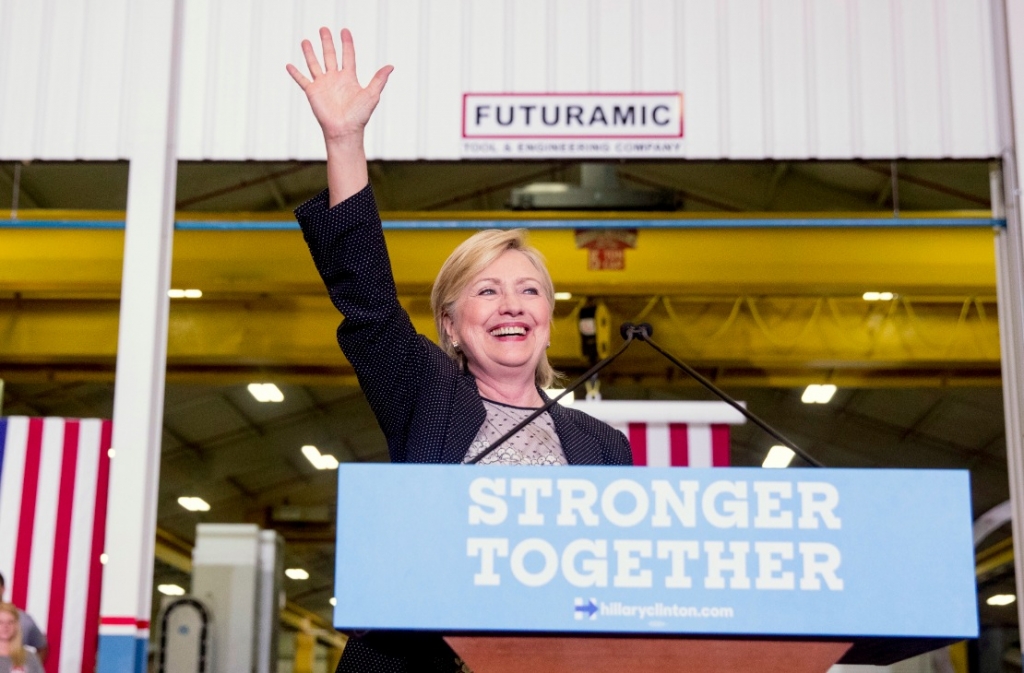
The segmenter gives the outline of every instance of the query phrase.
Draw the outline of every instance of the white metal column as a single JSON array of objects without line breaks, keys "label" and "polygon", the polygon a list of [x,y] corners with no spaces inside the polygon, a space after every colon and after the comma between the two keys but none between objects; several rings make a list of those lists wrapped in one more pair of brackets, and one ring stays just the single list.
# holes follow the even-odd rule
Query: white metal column
[{"label": "white metal column", "polygon": [[[993,170],[993,216],[1006,216],[1006,228],[996,236],[997,282],[1009,483],[1012,506],[1012,527],[1018,594],[1024,585],[1024,437],[1021,417],[1024,413],[1024,234],[1021,216],[1022,208],[1017,169],[1022,164],[1024,144],[1024,4],[1014,0],[994,0],[992,4],[997,102],[1002,170]],[[1020,625],[1024,629],[1024,605],[1017,600]]]},{"label": "white metal column", "polygon": [[170,273],[176,178],[176,127],[183,0],[133,3],[128,48],[130,66],[130,165],[115,388],[113,446],[106,537],[107,561],[103,576],[98,673],[140,673],[145,670],[150,616],[165,374]]}]

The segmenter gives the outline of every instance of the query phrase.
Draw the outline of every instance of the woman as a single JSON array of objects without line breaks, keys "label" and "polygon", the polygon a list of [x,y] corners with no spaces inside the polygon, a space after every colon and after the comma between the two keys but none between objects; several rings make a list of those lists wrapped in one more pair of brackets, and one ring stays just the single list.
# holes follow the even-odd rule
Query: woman
[{"label": "woman", "polygon": [[43,669],[35,653],[24,648],[22,640],[19,611],[12,604],[0,603],[0,673],[43,673]]},{"label": "woman", "polygon": [[[304,91],[324,134],[328,160],[328,189],[296,210],[296,215],[332,301],[345,317],[338,330],[338,342],[351,364],[386,437],[392,462],[459,463],[470,459],[548,399],[540,388],[554,377],[546,356],[554,303],[552,282],[538,252],[527,245],[522,230],[479,232],[457,248],[442,267],[431,296],[441,347],[417,333],[398,300],[379,217],[368,180],[362,134],[393,68],[382,67],[364,89],[356,81],[354,48],[350,32],[342,30],[342,60],[340,69],[330,30],[321,28],[322,68],[308,39],[301,44],[311,78],[289,65],[288,72]],[[632,464],[628,442],[621,433],[583,413],[556,405],[482,461],[506,464]],[[462,665],[438,636],[378,633],[348,641],[338,671],[458,671]]]}]

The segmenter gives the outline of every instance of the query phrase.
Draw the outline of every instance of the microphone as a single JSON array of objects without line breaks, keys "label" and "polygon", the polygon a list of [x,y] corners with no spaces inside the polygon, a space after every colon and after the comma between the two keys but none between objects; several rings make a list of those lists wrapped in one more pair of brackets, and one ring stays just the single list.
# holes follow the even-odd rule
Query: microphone
[{"label": "microphone", "polygon": [[480,453],[465,464],[476,464],[539,416],[546,412],[565,396],[577,389],[619,357],[633,342],[637,338],[642,338],[642,328],[646,328],[648,333],[652,331],[650,325],[645,323],[639,326],[626,323],[619,329],[625,341],[621,347],[614,353],[596,364],[568,386],[564,391],[537,409]]},{"label": "microphone", "polygon": [[627,322],[620,327],[620,333],[645,342],[675,365],[685,372],[704,387],[735,409],[768,434],[792,450],[795,454],[814,467],[824,467],[824,465],[784,436],[770,425],[748,410],[690,366],[676,358],[661,347],[652,339],[653,329],[649,323],[643,323],[637,325]]}]

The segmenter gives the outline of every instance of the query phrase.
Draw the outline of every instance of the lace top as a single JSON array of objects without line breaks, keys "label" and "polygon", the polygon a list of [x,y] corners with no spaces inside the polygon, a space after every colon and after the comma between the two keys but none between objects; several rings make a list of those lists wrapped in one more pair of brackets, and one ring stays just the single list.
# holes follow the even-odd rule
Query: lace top
[{"label": "lace top", "polygon": [[[526,465],[564,465],[568,464],[550,414],[545,412],[484,458],[479,464]],[[483,399],[486,415],[486,419],[480,428],[463,461],[468,462],[532,413],[536,409],[518,407]]]}]

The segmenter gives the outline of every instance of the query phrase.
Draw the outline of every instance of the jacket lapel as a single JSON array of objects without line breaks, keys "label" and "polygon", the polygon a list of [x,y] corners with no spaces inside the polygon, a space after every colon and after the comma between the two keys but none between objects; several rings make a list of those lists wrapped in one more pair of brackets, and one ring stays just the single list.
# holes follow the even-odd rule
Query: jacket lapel
[{"label": "jacket lapel", "polygon": [[452,464],[461,463],[486,418],[486,411],[481,400],[472,376],[462,375],[457,379],[453,396],[452,411],[458,410],[462,413],[454,413],[450,419],[441,458],[441,463]]},{"label": "jacket lapel", "polygon": [[[602,464],[603,460],[600,445],[596,438],[582,431],[573,420],[567,410],[559,404],[552,406],[549,412],[552,418],[564,453],[569,464],[573,465]],[[540,393],[547,400],[546,393]]]}]

